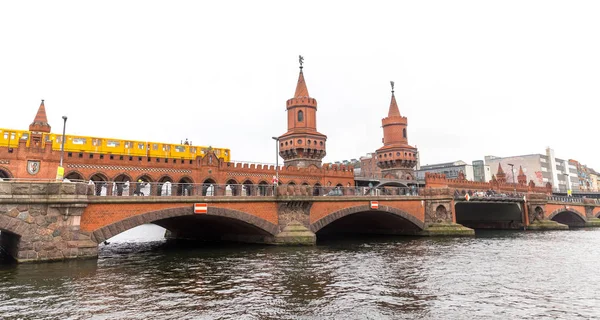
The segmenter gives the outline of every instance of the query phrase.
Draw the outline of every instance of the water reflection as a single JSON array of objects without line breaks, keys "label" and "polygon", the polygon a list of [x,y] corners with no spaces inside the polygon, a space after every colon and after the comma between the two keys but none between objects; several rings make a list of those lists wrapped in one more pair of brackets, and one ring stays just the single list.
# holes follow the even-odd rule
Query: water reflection
[{"label": "water reflection", "polygon": [[[536,318],[551,318],[586,319],[600,316],[600,309],[594,296],[600,289],[599,282],[589,281],[596,272],[600,231],[536,232],[481,232],[474,238],[421,238],[399,237],[362,238],[320,242],[318,246],[298,248],[232,244],[213,245],[184,242],[168,242],[161,240],[163,229],[153,226],[145,226],[132,233],[113,238],[107,246],[101,245],[99,260],[93,260],[21,265],[1,265],[0,270],[0,312],[3,318],[142,319],[150,318],[267,319],[322,318],[326,319],[405,318],[440,319],[475,318]],[[143,243],[130,243],[130,238],[151,240]]]}]

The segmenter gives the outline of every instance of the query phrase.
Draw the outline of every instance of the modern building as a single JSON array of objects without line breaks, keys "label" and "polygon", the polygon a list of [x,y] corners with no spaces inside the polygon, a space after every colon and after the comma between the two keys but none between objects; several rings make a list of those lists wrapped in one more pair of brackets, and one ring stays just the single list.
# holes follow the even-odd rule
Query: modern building
[{"label": "modern building", "polygon": [[476,160],[472,162],[474,179],[472,180],[479,182],[488,182],[491,180],[492,174],[489,166],[485,164],[486,163],[482,160]]},{"label": "modern building", "polygon": [[[466,179],[472,181],[480,181],[475,179],[474,170],[474,166],[463,161],[459,159],[459,161],[444,163],[429,165],[422,165],[416,173],[418,180],[424,180],[426,173],[437,173],[444,174],[447,179],[457,179],[460,172],[464,173]],[[489,174],[489,167],[487,167],[488,176]],[[487,181],[491,180],[491,175],[490,177]],[[484,167],[484,173],[485,171],[485,165]]]},{"label": "modern building", "polygon": [[551,183],[555,192],[580,191],[581,185],[577,167],[578,163],[568,160],[559,159],[555,157],[553,148],[546,148],[546,154],[533,154],[505,157],[489,156],[485,156],[485,164],[492,168],[500,166],[505,170],[507,182],[517,181],[517,175],[520,169],[522,169],[528,181],[532,181],[537,185],[545,185],[547,182]]}]

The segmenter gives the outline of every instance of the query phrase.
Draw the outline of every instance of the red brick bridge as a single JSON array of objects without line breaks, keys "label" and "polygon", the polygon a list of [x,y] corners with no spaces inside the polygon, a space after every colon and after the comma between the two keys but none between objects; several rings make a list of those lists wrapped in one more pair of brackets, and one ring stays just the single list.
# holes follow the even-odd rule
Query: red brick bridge
[{"label": "red brick bridge", "polygon": [[[564,202],[571,199],[549,198],[544,194],[529,193],[525,198],[484,198],[465,201],[456,199],[449,188],[426,188],[421,190],[394,188],[375,190],[355,188],[335,188],[328,191],[326,196],[314,196],[307,190],[300,190],[298,186],[278,187],[276,195],[243,195],[232,195],[230,188],[224,193],[206,191],[218,186],[197,186],[198,195],[184,196],[170,196],[169,192],[157,196],[95,196],[94,186],[81,183],[33,182],[0,182],[0,245],[20,262],[89,257],[96,257],[99,243],[133,227],[152,222],[167,229],[167,236],[171,238],[210,240],[224,240],[286,245],[315,244],[318,238],[334,234],[363,233],[434,236],[439,235],[474,235],[473,230],[460,225],[462,216],[467,223],[473,222],[479,213],[479,222],[482,226],[517,228],[524,226],[533,229],[547,228],[554,229],[595,225],[600,211],[600,206],[592,201]],[[204,210],[194,213],[194,204],[203,204]]]}]

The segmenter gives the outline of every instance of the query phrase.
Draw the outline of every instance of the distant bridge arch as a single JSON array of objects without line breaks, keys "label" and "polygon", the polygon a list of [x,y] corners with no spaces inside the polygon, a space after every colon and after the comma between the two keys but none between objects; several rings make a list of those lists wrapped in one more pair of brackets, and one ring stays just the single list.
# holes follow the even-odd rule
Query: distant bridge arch
[{"label": "distant bridge arch", "polygon": [[567,225],[570,227],[584,227],[587,220],[583,214],[576,210],[571,208],[560,208],[553,211],[548,217],[548,219]]},{"label": "distant bridge arch", "polygon": [[370,221],[374,221],[380,219],[383,221],[389,222],[391,217],[398,222],[404,222],[403,224],[409,228],[420,231],[425,228],[425,224],[414,216],[407,212],[390,206],[379,206],[379,208],[375,210],[371,209],[369,205],[360,205],[346,208],[332,212],[311,224],[310,228],[315,234],[324,228],[347,217],[363,215]]}]

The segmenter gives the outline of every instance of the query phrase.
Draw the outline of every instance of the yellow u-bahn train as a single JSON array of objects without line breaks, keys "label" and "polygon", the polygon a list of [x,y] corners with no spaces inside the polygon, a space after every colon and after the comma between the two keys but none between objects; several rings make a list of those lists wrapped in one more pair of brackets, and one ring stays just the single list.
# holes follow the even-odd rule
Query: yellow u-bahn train
[{"label": "yellow u-bahn train", "polygon": [[[65,135],[65,141],[64,148],[65,152],[80,152],[119,155],[159,158],[169,158],[191,160],[195,160],[198,156],[203,157],[210,148],[219,158],[223,158],[228,163],[231,158],[230,149],[222,148],[214,148],[202,146],[194,146],[187,143],[179,144],[171,144],[156,142],[139,141],[85,136]],[[18,148],[20,141],[26,141],[26,147],[30,146],[31,136],[30,132],[25,130],[20,130],[4,129],[0,128],[0,146],[12,148]],[[42,145],[46,145],[51,144],[52,150],[61,150],[62,138],[62,134],[47,133],[43,133],[42,141]]]}]

